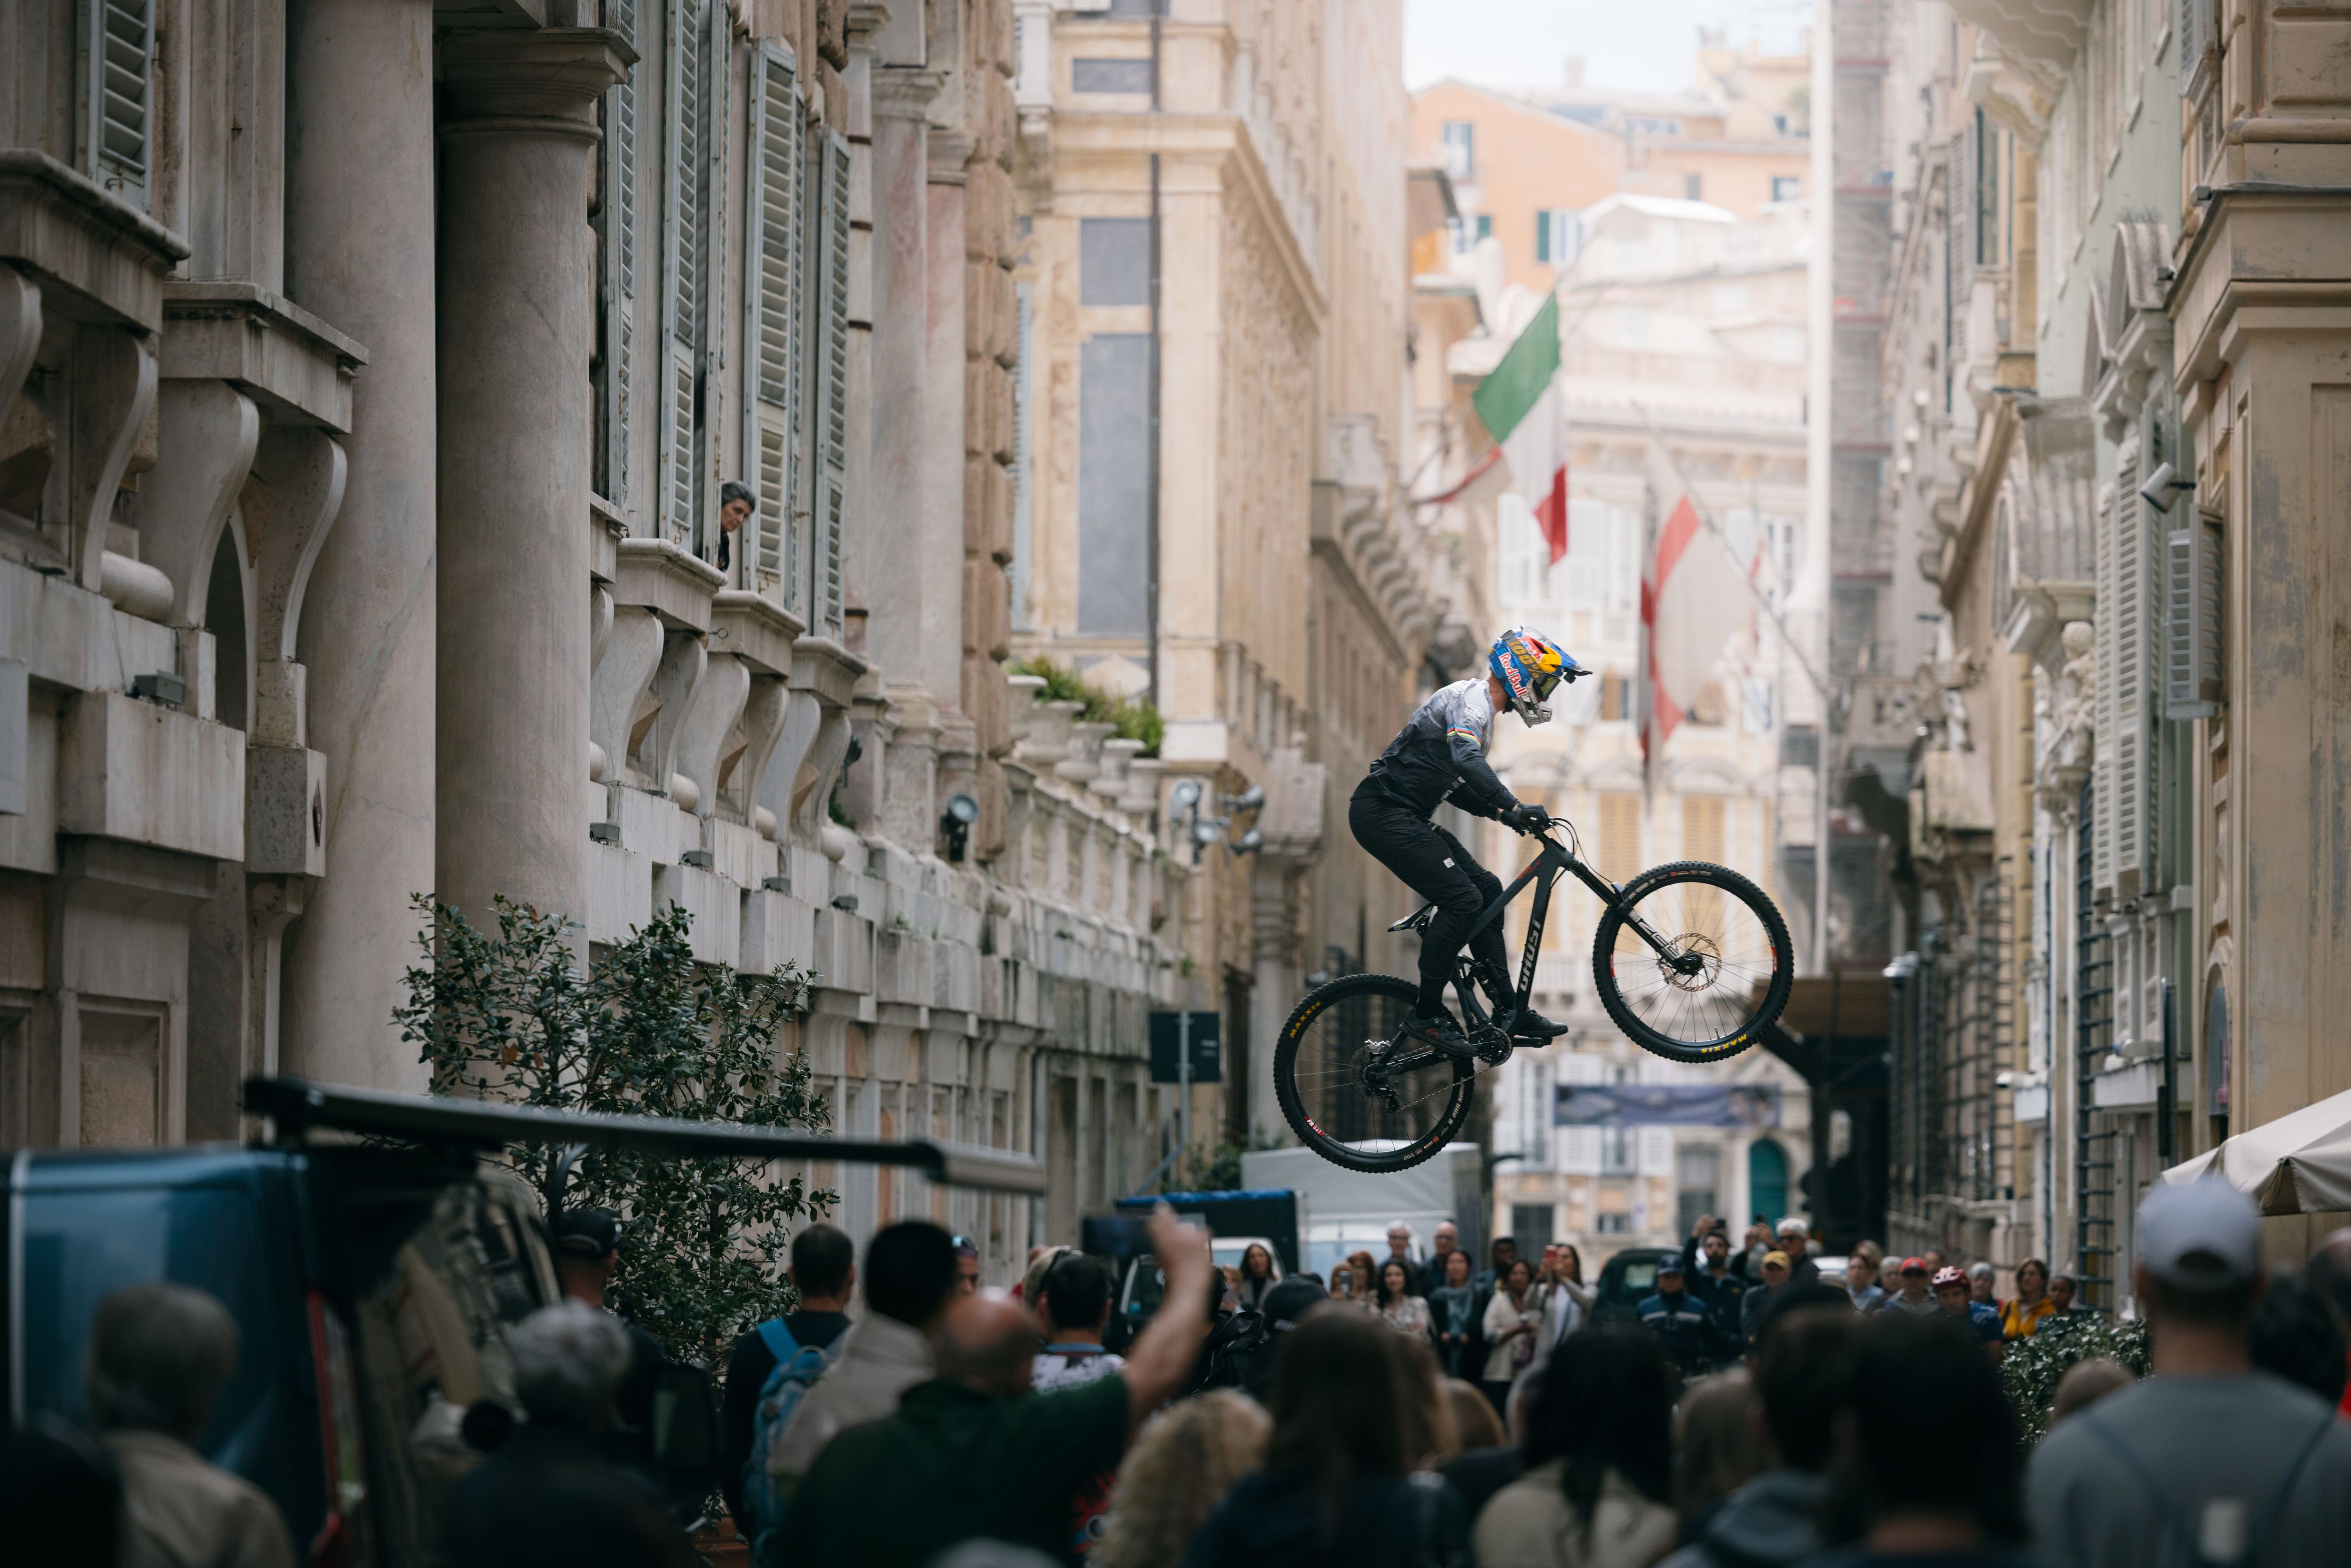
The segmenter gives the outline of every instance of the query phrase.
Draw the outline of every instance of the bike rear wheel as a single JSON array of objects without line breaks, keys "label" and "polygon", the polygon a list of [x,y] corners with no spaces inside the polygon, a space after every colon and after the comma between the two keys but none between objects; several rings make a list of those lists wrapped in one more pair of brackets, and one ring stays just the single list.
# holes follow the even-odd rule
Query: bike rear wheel
[{"label": "bike rear wheel", "polygon": [[[1723,1060],[1749,1049],[1785,1008],[1792,981],[1792,945],[1781,914],[1761,889],[1732,870],[1708,862],[1680,862],[1652,869],[1626,883],[1617,904],[1604,913],[1596,932],[1593,958],[1596,990],[1611,1019],[1638,1046],[1668,1060],[1692,1064]],[[1662,941],[1664,952],[1651,946],[1633,923],[1636,920]]]},{"label": "bike rear wheel", "polygon": [[1274,1077],[1277,1098],[1285,1118],[1302,1143],[1332,1164],[1358,1171],[1383,1173],[1405,1170],[1427,1159],[1451,1142],[1468,1114],[1476,1063],[1424,1050],[1398,1051],[1389,1046],[1419,995],[1417,984],[1396,977],[1353,974],[1311,991],[1290,1015],[1275,1048]]}]

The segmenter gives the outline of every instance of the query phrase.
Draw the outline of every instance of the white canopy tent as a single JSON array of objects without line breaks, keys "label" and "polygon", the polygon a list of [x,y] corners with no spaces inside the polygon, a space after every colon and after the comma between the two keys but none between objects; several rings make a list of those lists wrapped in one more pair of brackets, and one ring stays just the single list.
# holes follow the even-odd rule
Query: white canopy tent
[{"label": "white canopy tent", "polygon": [[2351,1209],[2351,1091],[2334,1096],[2230,1138],[2211,1151],[2164,1172],[2161,1180],[2174,1184],[2214,1176],[2255,1198],[2264,1215],[2278,1216]]}]

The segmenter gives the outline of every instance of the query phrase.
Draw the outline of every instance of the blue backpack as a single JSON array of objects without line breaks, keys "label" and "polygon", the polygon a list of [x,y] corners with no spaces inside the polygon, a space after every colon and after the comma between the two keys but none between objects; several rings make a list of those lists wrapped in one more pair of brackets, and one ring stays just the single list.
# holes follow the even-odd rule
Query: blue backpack
[{"label": "blue backpack", "polygon": [[831,1353],[822,1346],[799,1344],[780,1318],[761,1322],[757,1330],[777,1362],[763,1383],[754,1417],[752,1443],[745,1464],[741,1489],[749,1519],[747,1533],[753,1543],[755,1562],[767,1561],[761,1544],[782,1522],[784,1501],[768,1470],[768,1458],[804,1396],[833,1362]]}]

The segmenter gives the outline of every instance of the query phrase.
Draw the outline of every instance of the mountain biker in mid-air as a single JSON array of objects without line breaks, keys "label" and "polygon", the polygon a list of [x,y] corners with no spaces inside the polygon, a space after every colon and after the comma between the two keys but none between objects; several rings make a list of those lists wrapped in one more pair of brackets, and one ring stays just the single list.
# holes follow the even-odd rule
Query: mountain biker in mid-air
[{"label": "mountain biker in mid-air", "polygon": [[[1450,1056],[1468,1057],[1477,1051],[1447,1009],[1444,992],[1470,927],[1502,886],[1452,834],[1429,820],[1437,805],[1448,799],[1472,814],[1500,821],[1521,834],[1540,831],[1550,820],[1542,806],[1520,802],[1494,773],[1485,756],[1498,711],[1506,706],[1531,727],[1552,717],[1547,699],[1559,684],[1589,673],[1543,637],[1522,627],[1502,633],[1489,651],[1489,674],[1444,685],[1419,706],[1353,793],[1349,826],[1361,846],[1438,910],[1424,932],[1419,959],[1419,996],[1396,1040],[1432,1047]],[[1495,1006],[1494,1024],[1509,1038],[1541,1041],[1567,1030],[1530,1009],[1516,1013],[1503,933],[1499,920],[1480,929],[1470,942],[1474,971]]]}]

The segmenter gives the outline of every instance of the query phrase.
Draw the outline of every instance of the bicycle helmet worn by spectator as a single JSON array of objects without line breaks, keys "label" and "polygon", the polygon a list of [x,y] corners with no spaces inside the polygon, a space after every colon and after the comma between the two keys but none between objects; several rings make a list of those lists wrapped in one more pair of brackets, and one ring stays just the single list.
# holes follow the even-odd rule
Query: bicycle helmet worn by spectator
[{"label": "bicycle helmet worn by spectator", "polygon": [[1552,716],[1547,700],[1562,680],[1570,682],[1586,672],[1549,641],[1530,629],[1521,627],[1504,632],[1494,643],[1489,653],[1489,670],[1505,685],[1510,707],[1529,726],[1542,724]]}]

